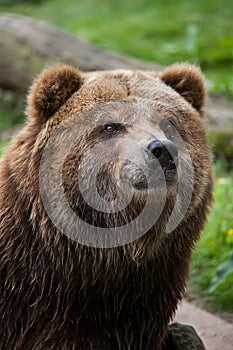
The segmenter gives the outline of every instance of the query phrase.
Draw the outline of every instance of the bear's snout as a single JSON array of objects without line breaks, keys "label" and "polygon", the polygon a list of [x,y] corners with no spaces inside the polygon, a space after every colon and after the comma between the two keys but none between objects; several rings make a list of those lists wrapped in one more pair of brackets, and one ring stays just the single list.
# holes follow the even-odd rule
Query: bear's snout
[{"label": "bear's snout", "polygon": [[145,161],[148,167],[153,170],[157,168],[158,166],[158,161],[161,168],[162,166],[163,171],[172,170],[176,170],[176,169],[178,165],[178,151],[176,145],[172,142],[168,140],[162,140],[164,141],[156,140],[152,140],[154,141],[150,142],[144,152],[144,155]]}]

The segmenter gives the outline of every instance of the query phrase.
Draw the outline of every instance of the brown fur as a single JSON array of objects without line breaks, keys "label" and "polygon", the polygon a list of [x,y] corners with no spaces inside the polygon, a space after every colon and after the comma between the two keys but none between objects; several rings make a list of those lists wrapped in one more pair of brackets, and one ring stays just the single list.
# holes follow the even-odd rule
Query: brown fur
[{"label": "brown fur", "polygon": [[[209,205],[211,204],[213,187],[211,158],[201,118],[205,96],[204,80],[197,68],[185,64],[171,67],[158,75],[152,72],[127,71],[98,72],[82,74],[72,67],[56,66],[46,71],[35,81],[28,99],[28,122],[24,129],[13,141],[0,162],[0,313],[0,349],[15,350],[73,350],[111,350],[151,350],[160,349],[166,336],[167,327],[183,294],[188,273],[192,249],[205,223]],[[194,189],[190,206],[183,220],[171,234],[165,235],[165,226],[174,204],[173,200],[168,197],[161,216],[154,226],[142,237],[134,242],[114,248],[94,248],[78,244],[63,236],[50,220],[44,208],[39,188],[39,166],[43,150],[52,133],[64,122],[64,127],[58,142],[65,143],[68,131],[78,126],[77,139],[65,161],[63,177],[66,196],[73,210],[91,223],[108,227],[126,223],[141,211],[145,198],[141,195],[131,202],[131,206],[119,215],[101,215],[86,206],[79,194],[76,175],[80,158],[85,150],[91,147],[101,138],[97,126],[98,113],[103,117],[120,118],[139,127],[150,129],[155,116],[173,114],[179,131],[191,156],[194,170]],[[100,192],[110,188],[109,197],[114,196],[114,184],[112,178],[122,165],[118,162],[114,163],[100,175]],[[138,133],[137,128],[131,128],[128,136],[148,142],[144,133]],[[120,152],[120,141],[114,141],[115,152]],[[93,163],[86,171],[91,171]]]}]

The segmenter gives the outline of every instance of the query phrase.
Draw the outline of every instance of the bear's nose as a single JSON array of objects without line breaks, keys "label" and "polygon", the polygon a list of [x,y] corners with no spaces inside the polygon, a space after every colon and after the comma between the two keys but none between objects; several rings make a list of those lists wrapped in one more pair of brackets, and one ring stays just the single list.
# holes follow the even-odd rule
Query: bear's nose
[{"label": "bear's nose", "polygon": [[164,141],[157,140],[153,140],[155,141],[150,142],[145,151],[144,152],[145,161],[148,167],[153,169],[157,167],[159,162],[163,170],[170,170],[175,169],[178,165],[178,151],[176,145],[172,142],[168,140],[162,140]]}]

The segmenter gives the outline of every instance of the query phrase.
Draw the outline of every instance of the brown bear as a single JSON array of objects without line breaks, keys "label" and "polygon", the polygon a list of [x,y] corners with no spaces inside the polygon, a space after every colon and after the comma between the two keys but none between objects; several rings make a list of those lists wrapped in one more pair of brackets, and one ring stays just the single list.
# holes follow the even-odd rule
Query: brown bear
[{"label": "brown bear", "polygon": [[213,186],[212,161],[203,123],[203,111],[206,94],[204,80],[198,68],[187,64],[176,64],[160,73],[122,70],[82,73],[73,67],[65,65],[57,65],[46,70],[36,79],[29,93],[27,111],[28,118],[25,126],[11,143],[0,162],[0,349],[15,350],[86,350],[91,349],[152,350],[165,348],[168,325],[184,292],[193,248],[203,228],[212,199]]}]

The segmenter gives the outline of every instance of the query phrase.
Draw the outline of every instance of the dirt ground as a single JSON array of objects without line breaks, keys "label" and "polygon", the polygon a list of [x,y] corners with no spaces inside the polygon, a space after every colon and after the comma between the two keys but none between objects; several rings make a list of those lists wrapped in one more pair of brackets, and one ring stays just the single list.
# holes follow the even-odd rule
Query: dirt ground
[{"label": "dirt ground", "polygon": [[215,315],[212,314],[198,307],[192,303],[188,302],[184,300],[179,307],[174,321],[179,322],[185,324],[189,324],[193,326],[201,338],[206,347],[206,350],[233,350],[233,324],[229,323]]}]

